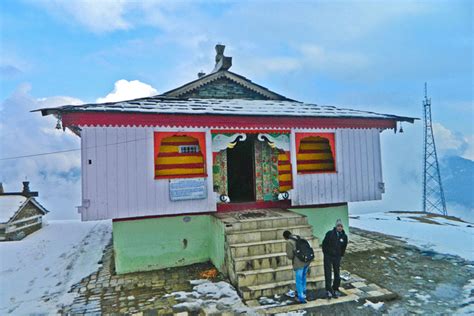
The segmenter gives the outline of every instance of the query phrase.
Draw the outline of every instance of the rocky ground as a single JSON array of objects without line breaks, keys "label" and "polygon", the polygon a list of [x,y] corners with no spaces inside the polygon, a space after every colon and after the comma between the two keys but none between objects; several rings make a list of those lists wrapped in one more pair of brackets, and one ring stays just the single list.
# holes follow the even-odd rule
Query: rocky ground
[{"label": "rocky ground", "polygon": [[[367,284],[377,284],[396,294],[396,299],[377,304],[367,303],[364,298],[357,301],[310,308],[305,310],[305,315],[379,315],[383,314],[400,315],[423,313],[438,314],[453,314],[464,305],[474,302],[473,294],[466,300],[464,287],[473,277],[473,265],[460,258],[420,250],[396,238],[353,228],[351,232],[356,233],[342,264],[342,268],[367,280]],[[202,278],[202,272],[212,268],[211,264],[201,264],[185,267],[117,276],[114,272],[112,252],[109,245],[104,254],[102,269],[82,280],[71,289],[78,294],[73,304],[64,308],[61,312],[76,314],[109,314],[114,313],[147,315],[168,314],[176,312],[195,314],[205,306],[207,311],[219,312],[226,311],[233,313],[239,312],[253,314],[252,308],[245,307],[232,288],[220,274],[212,282],[190,281]]]},{"label": "rocky ground", "polygon": [[[462,289],[474,276],[474,266],[460,257],[439,254],[429,251],[424,251],[395,238],[381,234],[352,228],[351,232],[391,245],[393,247],[386,249],[379,249],[347,253],[344,259],[343,268],[357,274],[398,294],[399,299],[388,302],[378,311],[369,308],[360,308],[360,304],[352,303],[337,306],[338,314],[357,315],[367,315],[368,310],[372,314],[388,313],[392,315],[421,314],[442,314],[451,315],[455,313],[461,308],[465,308],[467,304],[474,304],[474,293],[470,292],[470,297],[466,297],[466,291]],[[318,310],[315,314],[323,314],[325,310]]]}]

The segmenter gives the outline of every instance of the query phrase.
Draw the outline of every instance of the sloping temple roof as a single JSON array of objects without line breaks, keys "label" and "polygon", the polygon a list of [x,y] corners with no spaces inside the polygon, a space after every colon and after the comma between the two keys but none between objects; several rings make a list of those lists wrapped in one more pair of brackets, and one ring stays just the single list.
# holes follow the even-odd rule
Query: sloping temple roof
[{"label": "sloping temple roof", "polygon": [[126,101],[98,104],[70,105],[52,108],[48,108],[40,109],[43,115],[54,114],[60,114],[63,112],[108,112],[131,113],[179,114],[200,114],[215,115],[272,116],[307,117],[330,118],[354,118],[387,119],[391,120],[413,122],[415,118],[387,114],[328,106],[292,101],[266,100],[222,99],[186,99],[170,98],[159,96]]}]

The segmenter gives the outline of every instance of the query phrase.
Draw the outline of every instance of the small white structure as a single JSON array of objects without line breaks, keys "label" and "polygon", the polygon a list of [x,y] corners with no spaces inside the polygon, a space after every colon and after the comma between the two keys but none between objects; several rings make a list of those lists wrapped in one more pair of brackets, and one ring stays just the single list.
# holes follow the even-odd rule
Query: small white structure
[{"label": "small white structure", "polygon": [[21,239],[42,227],[42,216],[46,215],[48,212],[40,203],[35,200],[34,196],[37,196],[37,192],[30,192],[28,186],[28,182],[23,182],[24,188],[22,192],[15,193],[17,192],[8,193],[0,192],[0,241],[17,240],[21,240]]}]

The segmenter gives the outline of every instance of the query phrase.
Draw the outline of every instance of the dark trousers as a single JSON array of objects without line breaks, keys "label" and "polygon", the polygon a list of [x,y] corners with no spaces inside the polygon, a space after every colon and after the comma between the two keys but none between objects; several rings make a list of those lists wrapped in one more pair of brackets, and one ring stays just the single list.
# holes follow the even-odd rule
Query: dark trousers
[{"label": "dark trousers", "polygon": [[[324,255],[324,262],[325,284],[325,288],[327,291],[338,290],[340,285],[340,267],[341,257],[335,257],[327,255]],[[333,268],[334,272],[334,281],[331,288],[332,270]]]}]

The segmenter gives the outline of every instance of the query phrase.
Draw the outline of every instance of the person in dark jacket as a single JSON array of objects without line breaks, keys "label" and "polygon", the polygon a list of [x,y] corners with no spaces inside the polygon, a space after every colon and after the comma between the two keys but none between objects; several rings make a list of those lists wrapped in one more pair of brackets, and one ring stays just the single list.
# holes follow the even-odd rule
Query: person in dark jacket
[{"label": "person in dark jacket", "polygon": [[[340,280],[340,265],[342,257],[344,256],[348,241],[347,236],[344,231],[342,221],[338,219],[334,228],[326,233],[325,237],[322,244],[324,259],[325,285],[327,298],[335,297],[336,298],[342,294],[339,292]],[[334,271],[334,281],[331,287],[331,280],[332,274],[331,267]]]}]

